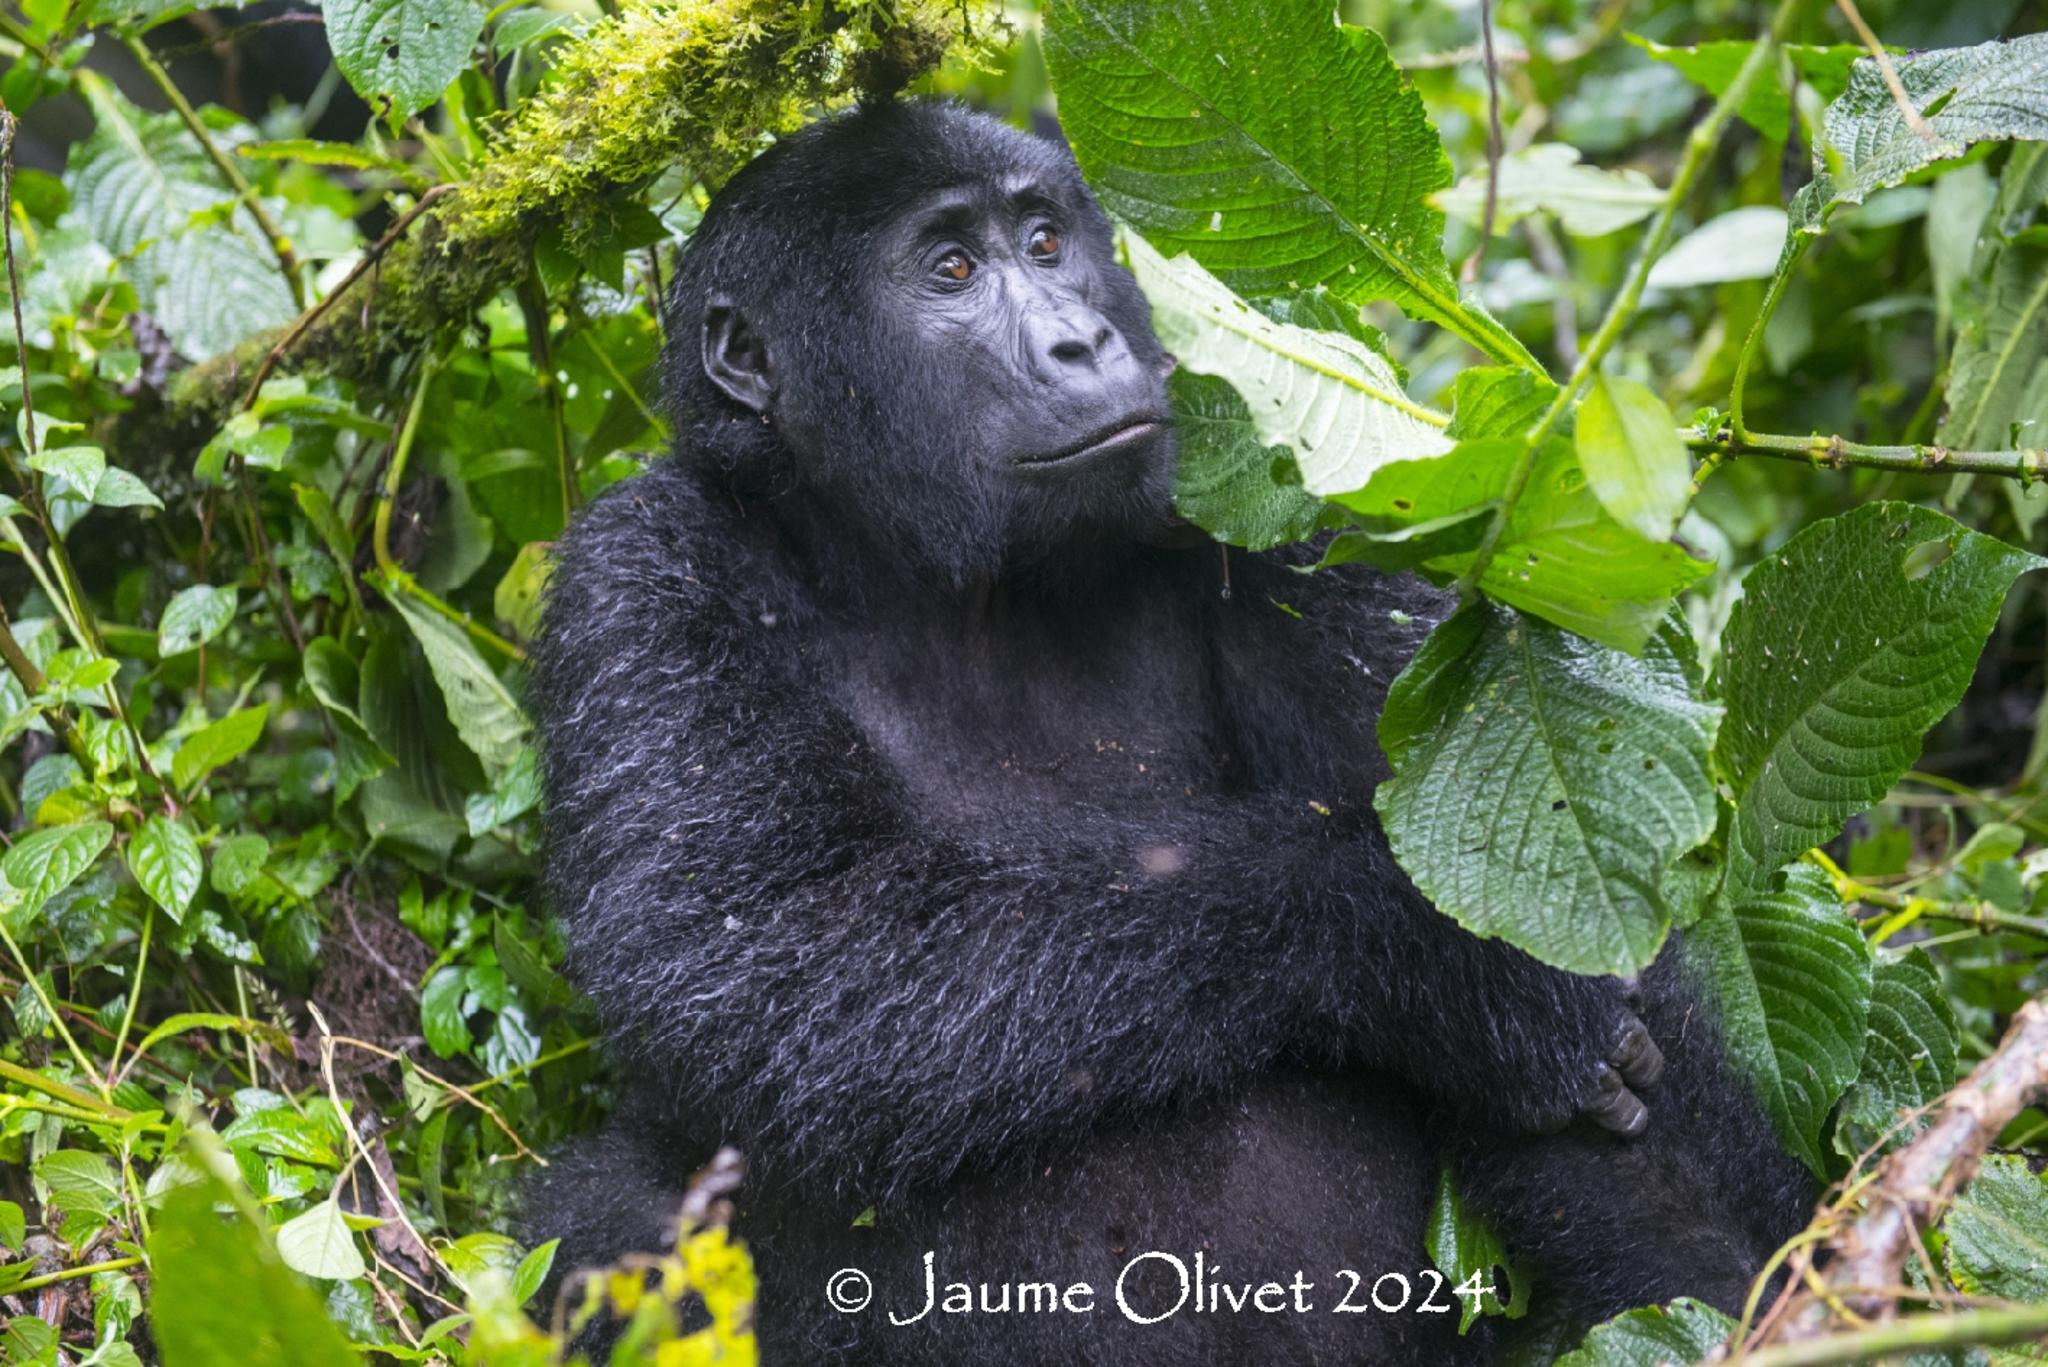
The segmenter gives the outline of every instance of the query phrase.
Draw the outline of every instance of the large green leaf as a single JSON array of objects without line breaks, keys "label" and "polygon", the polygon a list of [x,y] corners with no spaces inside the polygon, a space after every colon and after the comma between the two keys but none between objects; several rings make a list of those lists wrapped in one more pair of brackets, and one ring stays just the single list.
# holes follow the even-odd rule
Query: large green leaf
[{"label": "large green leaf", "polygon": [[173,757],[173,781],[179,789],[189,789],[201,779],[246,752],[261,738],[268,715],[268,704],[236,711],[202,728],[185,739]]},{"label": "large green leaf", "polygon": [[1672,922],[1658,890],[1667,867],[1713,833],[1716,800],[1706,767],[1719,712],[1693,698],[1689,641],[1673,626],[1652,639],[1638,659],[1498,606],[1481,604],[1464,610],[1435,630],[1390,690],[1379,733],[1396,775],[1378,790],[1376,804],[1400,864],[1438,907],[1481,935],[1502,937],[1546,962],[1581,973],[1629,974],[1653,960]]},{"label": "large green leaf", "polygon": [[278,1254],[289,1267],[308,1276],[331,1280],[352,1280],[366,1274],[366,1264],[342,1213],[337,1198],[330,1197],[283,1224],[275,1232]]},{"label": "large green leaf", "polygon": [[39,830],[19,839],[0,861],[0,869],[9,884],[24,894],[23,911],[31,913],[85,872],[111,840],[114,828],[105,820]]},{"label": "large green leaf", "polygon": [[177,115],[148,113],[131,104],[102,79],[87,76],[79,81],[94,115],[92,135],[70,152],[66,181],[74,203],[98,242],[120,257],[132,258],[135,283],[184,355],[202,360],[230,347],[252,331],[289,322],[296,310],[289,288],[278,271],[271,250],[245,207],[224,216],[212,212],[235,197]]},{"label": "large green leaf", "polygon": [[2015,1301],[2048,1301],[2048,1180],[2031,1171],[2023,1155],[1992,1155],[1958,1199],[1946,1222],[1948,1267],[1959,1283],[1974,1294],[1996,1296]]},{"label": "large green leaf", "polygon": [[291,1364],[295,1367],[357,1367],[360,1361],[311,1289],[286,1267],[264,1234],[238,1219],[222,1220],[214,1208],[227,1194],[209,1180],[176,1189],[154,1220],[151,1238],[150,1323],[164,1367],[217,1367],[223,1363]]},{"label": "large green leaf", "polygon": [[1872,964],[1863,937],[1849,919],[1826,874],[1807,864],[1789,869],[1779,891],[1755,891],[1735,902],[1721,901],[1688,932],[1685,943],[1689,961],[1703,968],[1718,1006],[1728,1052],[1751,1081],[1787,1148],[1818,1172],[1824,1171],[1818,1140],[1822,1124],[1841,1092],[1856,1078],[1865,1047],[1865,1029],[1872,989]]},{"label": "large green leaf", "polygon": [[1981,305],[1958,331],[1950,374],[1948,413],[1939,433],[1940,443],[1958,449],[2001,449],[2048,444],[2048,349],[2048,243],[2013,242],[1998,252]]},{"label": "large green leaf", "polygon": [[196,584],[179,591],[166,606],[158,623],[158,654],[166,657],[197,648],[216,637],[232,620],[239,602],[235,588]]},{"label": "large green leaf", "polygon": [[1701,1361],[1717,1348],[1735,1327],[1734,1321],[1712,1307],[1690,1299],[1681,1299],[1664,1308],[1655,1306],[1632,1310],[1593,1329],[1580,1347],[1557,1360],[1555,1367],[1664,1367]]},{"label": "large green leaf", "polygon": [[485,21],[484,9],[472,0],[326,0],[323,9],[329,41],[339,70],[375,111],[392,119],[404,119],[434,103],[467,63]]},{"label": "large green leaf", "polygon": [[390,599],[419,642],[447,707],[448,717],[469,749],[476,755],[494,781],[518,758],[531,727],[510,692],[490,669],[462,629],[399,592]]},{"label": "large green leaf", "polygon": [[175,921],[182,921],[184,911],[198,891],[204,869],[198,843],[182,820],[158,814],[152,815],[128,845],[127,863],[140,888]]},{"label": "large green leaf", "polygon": [[1442,324],[1494,359],[1540,370],[1524,346],[1472,301],[1462,299],[1442,252],[1443,217],[1426,198],[1451,183],[1450,164],[1417,96],[1374,33],[1333,22],[1328,8],[1247,0],[1195,0],[1167,6],[1144,0],[1050,0],[1045,10],[1044,46],[1058,96],[1063,130],[1104,205],[1169,254],[1187,252],[1245,295],[1289,294],[1320,284],[1351,303],[1386,297],[1412,314]]},{"label": "large green leaf", "polygon": [[1577,452],[1591,489],[1610,515],[1645,538],[1656,541],[1669,540],[1689,503],[1691,463],[1669,409],[1648,387],[1627,378],[1596,372],[1577,415]]},{"label": "large green leaf", "polygon": [[1908,1141],[1924,1127],[1924,1118],[1901,1125],[1902,1115],[1927,1107],[1947,1090],[1955,1078],[1958,1049],[1958,1024],[1934,966],[1924,951],[1915,949],[1902,957],[1882,959],[1875,968],[1864,1052],[1857,1077],[1842,1099],[1835,1138],[1836,1152],[1851,1159],[1883,1140],[1889,1147]]},{"label": "large green leaf", "polygon": [[2011,582],[2043,560],[1973,532],[1935,511],[1884,501],[1811,525],[1751,571],[1724,637],[1720,690],[1728,709],[1715,757],[1738,802],[1730,842],[1730,883],[1738,895],[1765,887],[1774,871],[1807,849],[1834,837],[1848,818],[1879,800],[1917,756],[1924,732],[1958,702]]},{"label": "large green leaf", "polygon": [[1975,142],[2048,139],[2048,33],[1892,59],[1893,69],[1929,136],[1908,122],[1874,60],[1857,60],[1843,93],[1828,106],[1814,151],[1815,178],[1792,198],[1786,243],[1778,274],[1787,274],[1804,237],[1821,233],[1832,210],[1843,204],[1861,204],[1873,191],[1894,186],[1930,164],[1961,157]]},{"label": "large green leaf", "polygon": [[1377,468],[1390,461],[1438,455],[1450,448],[1441,430],[1448,419],[1409,398],[1387,359],[1353,336],[1275,321],[1232,293],[1188,254],[1167,261],[1142,238],[1125,229],[1118,238],[1126,260],[1151,303],[1155,330],[1183,368],[1227,379],[1243,396],[1261,441],[1292,447],[1304,488],[1315,494],[1335,494],[1359,489]]},{"label": "large green leaf", "polygon": [[[1711,569],[1675,544],[1651,542],[1613,520],[1593,494],[1568,441],[1555,437],[1545,446],[1480,583],[1486,595],[1631,654],[1641,649],[1665,616],[1676,593]],[[1483,437],[1461,442],[1449,454],[1434,459],[1396,462],[1380,468],[1364,490],[1337,501],[1384,524],[1430,522],[1498,501],[1526,445],[1520,437]],[[1428,561],[1425,568],[1442,579],[1462,574],[1473,561],[1466,550]]]},{"label": "large green leaf", "polygon": [[1451,1171],[1447,1166],[1439,1176],[1438,1187],[1425,1230],[1425,1246],[1432,1262],[1454,1287],[1460,1311],[1459,1333],[1465,1333],[1481,1315],[1519,1319],[1528,1313],[1531,1289],[1525,1276],[1513,1269],[1502,1240],[1484,1219],[1466,1205]]},{"label": "large green leaf", "polygon": [[1897,184],[1925,165],[1961,156],[1973,143],[1990,140],[2048,140],[2048,34],[2036,34],[2004,42],[1989,42],[1973,47],[1932,51],[1892,61],[1893,71],[1931,138],[1909,123],[1875,61],[1857,60],[1842,95],[1830,104],[1824,117],[1821,143],[1815,147],[1815,169],[1833,182],[1823,192],[1824,204],[1861,203],[1870,192]]},{"label": "large green leaf", "polygon": [[1178,369],[1168,382],[1174,411],[1177,453],[1174,494],[1175,510],[1220,541],[1258,551],[1309,537],[1334,514],[1324,501],[1300,487],[1298,473],[1287,483],[1275,478],[1276,461],[1293,473],[1291,452],[1263,441],[1241,396],[1222,378]]}]

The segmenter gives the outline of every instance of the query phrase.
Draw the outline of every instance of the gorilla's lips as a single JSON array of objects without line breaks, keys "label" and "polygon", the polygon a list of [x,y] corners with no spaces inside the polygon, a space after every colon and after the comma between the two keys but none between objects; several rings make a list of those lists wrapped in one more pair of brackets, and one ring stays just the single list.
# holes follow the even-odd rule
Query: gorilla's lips
[{"label": "gorilla's lips", "polygon": [[1153,440],[1164,431],[1168,420],[1156,414],[1146,413],[1131,417],[1127,417],[1095,430],[1078,442],[1047,455],[1016,458],[1015,464],[1023,468],[1040,469],[1079,464],[1101,456],[1123,452]]}]

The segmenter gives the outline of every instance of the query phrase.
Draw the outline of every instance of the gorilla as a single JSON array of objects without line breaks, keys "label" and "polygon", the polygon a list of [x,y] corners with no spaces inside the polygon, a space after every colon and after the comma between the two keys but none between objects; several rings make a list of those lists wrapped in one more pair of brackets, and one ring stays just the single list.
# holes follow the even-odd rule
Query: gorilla
[{"label": "gorilla", "polygon": [[823,120],[764,153],[720,191],[685,250],[666,310],[676,455],[592,502],[560,542],[532,679],[547,800],[546,892],[569,926],[571,972],[601,1007],[628,1088],[611,1127],[560,1157],[526,1195],[527,1229],[564,1238],[557,1266],[595,1265],[668,1240],[686,1176],[727,1141],[750,1159],[736,1224],[757,1257],[762,1355],[767,1364],[1399,1364],[1490,1360],[1492,1329],[1458,1335],[1458,1301],[1423,1249],[1442,1159],[1555,1299],[1581,1320],[1685,1293],[1734,1305],[1766,1253],[1801,1222],[1804,1181],[1723,1061],[1710,1017],[1670,964],[1633,983],[1570,976],[1459,928],[1404,880],[1374,820],[1375,724],[1388,683],[1444,605],[1427,587],[1353,566],[1307,576],[1312,547],[1230,557],[1173,516],[1169,357],[1066,149],[941,102],[893,102]]}]

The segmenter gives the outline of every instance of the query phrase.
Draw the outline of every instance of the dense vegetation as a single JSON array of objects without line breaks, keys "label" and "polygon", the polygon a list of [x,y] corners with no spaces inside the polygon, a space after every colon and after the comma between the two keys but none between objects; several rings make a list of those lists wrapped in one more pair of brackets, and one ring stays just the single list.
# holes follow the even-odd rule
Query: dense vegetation
[{"label": "dense vegetation", "polygon": [[[183,0],[15,0],[0,9],[8,303],[0,444],[0,994],[0,1363],[563,1363],[572,1327],[607,1301],[634,1320],[619,1361],[751,1363],[751,1264],[709,1185],[678,1249],[541,1304],[551,1252],[502,1234],[516,1174],[602,1114],[611,1094],[590,1015],[558,975],[559,936],[532,895],[538,793],[520,675],[555,536],[579,504],[664,451],[655,299],[709,192],[769,137],[865,91],[937,88],[1027,119],[1054,106],[1179,359],[1183,513],[1247,548],[1335,532],[1326,556],[1418,570],[1466,595],[1396,686],[1380,734],[1396,773],[1379,802],[1402,865],[1449,916],[1579,973],[1633,973],[1677,928],[1784,1143],[1834,1187],[1791,1261],[1794,1292],[1735,1323],[1700,1305],[1641,1310],[1593,1333],[1573,1363],[1684,1362],[1747,1340],[1754,1362],[1838,1362],[1908,1346],[2035,1362],[2048,1327],[2048,1124],[2048,962],[2048,575],[2048,214],[2048,38],[2015,0],[1912,4],[1345,3],[1106,0],[994,11],[938,0],[328,1],[304,99],[194,104],[182,72],[216,73],[287,25]],[[1430,1251],[1453,1280],[1496,1285],[1473,1309],[1520,1319],[1530,1361],[1570,1351],[1447,1186]],[[315,137],[353,90],[367,108],[343,141]]]}]

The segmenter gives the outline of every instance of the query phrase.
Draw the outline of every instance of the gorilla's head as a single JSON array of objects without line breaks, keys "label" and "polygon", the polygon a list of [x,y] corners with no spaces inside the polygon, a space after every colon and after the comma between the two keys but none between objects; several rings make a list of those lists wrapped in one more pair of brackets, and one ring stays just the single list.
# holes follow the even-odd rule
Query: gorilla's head
[{"label": "gorilla's head", "polygon": [[1139,540],[1168,521],[1173,447],[1164,384],[1172,363],[1151,331],[1148,305],[1114,255],[1109,225],[1064,148],[949,104],[915,101],[866,108],[812,125],[759,156],[717,195],[687,247],[669,303],[670,393],[679,408],[685,457],[705,464],[741,495],[769,498],[787,520],[882,553],[926,582],[953,587]]}]

